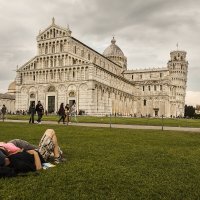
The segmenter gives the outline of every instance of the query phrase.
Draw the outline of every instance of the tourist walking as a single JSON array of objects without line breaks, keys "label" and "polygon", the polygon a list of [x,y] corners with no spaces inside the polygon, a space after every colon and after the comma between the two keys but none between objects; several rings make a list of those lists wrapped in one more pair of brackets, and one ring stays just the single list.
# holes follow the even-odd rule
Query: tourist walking
[{"label": "tourist walking", "polygon": [[7,109],[5,105],[4,104],[1,110],[2,114],[2,120],[4,121],[5,120],[5,116],[7,111]]},{"label": "tourist walking", "polygon": [[31,102],[31,104],[29,108],[29,115],[30,113],[29,123],[34,123],[34,116],[36,112],[35,106],[35,102],[33,102],[35,101]]},{"label": "tourist walking", "polygon": [[44,109],[43,106],[39,100],[36,106],[36,111],[38,115],[37,123],[40,124],[41,124],[41,120],[44,113]]},{"label": "tourist walking", "polygon": [[70,108],[69,104],[66,104],[65,108],[65,112],[67,125],[69,124],[70,120]]},{"label": "tourist walking", "polygon": [[59,111],[58,109],[58,114],[60,117],[59,121],[58,119],[58,125],[62,119],[64,125],[65,123],[65,119],[66,117],[64,105],[62,102],[60,105]]}]

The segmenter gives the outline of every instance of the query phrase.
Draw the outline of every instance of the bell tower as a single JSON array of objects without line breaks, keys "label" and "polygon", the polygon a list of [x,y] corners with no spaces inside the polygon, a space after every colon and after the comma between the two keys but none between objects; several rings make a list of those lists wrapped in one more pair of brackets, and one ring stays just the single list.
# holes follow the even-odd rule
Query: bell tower
[{"label": "bell tower", "polygon": [[177,50],[170,52],[170,61],[168,62],[168,66],[171,84],[170,91],[170,92],[171,112],[173,116],[179,117],[183,117],[184,115],[185,98],[186,94],[187,72],[188,74],[188,62],[186,59],[186,51],[182,51],[177,49]]}]

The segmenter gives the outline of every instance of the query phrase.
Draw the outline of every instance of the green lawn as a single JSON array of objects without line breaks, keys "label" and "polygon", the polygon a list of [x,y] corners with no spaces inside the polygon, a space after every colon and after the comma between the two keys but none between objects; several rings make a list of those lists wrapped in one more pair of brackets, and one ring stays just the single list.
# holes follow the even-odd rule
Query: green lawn
[{"label": "green lawn", "polygon": [[[117,124],[140,125],[144,125],[161,126],[163,122],[163,124],[164,126],[183,127],[200,127],[200,119],[189,119],[169,118],[164,118],[162,122],[162,119],[160,118],[138,118],[122,117],[118,117],[112,116],[111,118],[109,117],[101,116],[103,117],[85,116],[78,116],[77,118],[80,123],[88,122],[91,123],[105,123],[107,124],[111,122],[113,124]],[[27,116],[19,115],[7,115],[7,118],[10,119],[18,120],[20,119],[27,120],[27,122],[29,118],[28,114]],[[51,115],[47,115],[49,116],[43,116],[43,120],[48,121],[58,121],[59,117],[60,116]],[[74,122],[74,118],[72,118],[72,122]],[[37,119],[37,116],[35,116],[35,119]]]},{"label": "green lawn", "polygon": [[172,131],[138,130],[120,129],[96,128],[78,127],[58,125],[43,125],[16,123],[4,123],[0,122],[0,140],[3,141],[15,138],[19,138],[27,140],[32,143],[37,144],[43,132],[48,128],[54,128],[57,134],[60,145],[64,152],[68,161],[48,170],[44,170],[39,173],[31,173],[27,176],[0,180],[0,199],[23,199],[27,200],[60,199],[79,199],[83,200],[98,199],[107,200],[117,199],[121,200],[126,199],[181,199],[198,199],[200,196],[200,135],[193,133],[184,133]]}]

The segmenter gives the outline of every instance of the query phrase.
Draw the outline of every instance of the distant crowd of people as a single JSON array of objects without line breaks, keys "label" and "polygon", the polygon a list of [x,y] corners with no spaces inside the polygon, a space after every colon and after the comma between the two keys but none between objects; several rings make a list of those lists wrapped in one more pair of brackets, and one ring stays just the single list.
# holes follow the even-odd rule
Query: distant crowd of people
[{"label": "distant crowd of people", "polygon": [[[74,117],[74,119],[77,123],[77,116],[76,118],[77,112],[76,107],[76,103],[74,102],[75,103],[71,106],[68,105],[70,104],[66,104],[65,107],[63,102],[62,104],[61,102],[60,107],[57,113],[60,117],[58,121],[58,125],[62,120],[62,123],[68,125],[70,123],[71,119],[71,117]],[[38,118],[36,122],[36,123],[41,124],[41,121],[44,114],[44,110],[43,106],[39,100],[37,104],[35,107],[35,102],[33,101],[30,106],[28,112],[30,116],[29,121],[29,123],[35,123],[34,118],[34,117],[37,112]],[[46,114],[47,116],[47,113]]]},{"label": "distant crowd of people", "polygon": [[[29,123],[34,123],[41,124],[42,119],[43,115],[48,115],[48,114],[47,110],[44,110],[44,108],[40,101],[37,102],[37,105],[35,105],[35,101],[32,101],[29,106],[28,110],[18,110],[17,109],[16,114],[21,115],[27,115],[27,113],[30,117],[29,118]],[[73,105],[69,106],[71,105],[67,104],[64,107],[64,103],[61,103],[59,109],[57,113],[59,116],[58,125],[62,120],[62,123],[68,125],[71,121],[72,117],[75,119],[73,120],[77,122],[77,113],[76,104],[74,101]],[[4,104],[0,110],[0,117],[4,122],[7,112],[9,115],[9,113],[5,105]],[[35,122],[35,117],[36,113],[38,117],[36,121]]]}]

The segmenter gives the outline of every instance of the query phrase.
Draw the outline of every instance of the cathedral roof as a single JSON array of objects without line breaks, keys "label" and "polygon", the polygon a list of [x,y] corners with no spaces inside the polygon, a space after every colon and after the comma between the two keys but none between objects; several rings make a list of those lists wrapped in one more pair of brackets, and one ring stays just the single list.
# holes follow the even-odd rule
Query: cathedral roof
[{"label": "cathedral roof", "polygon": [[157,72],[168,71],[168,68],[166,67],[158,68],[160,67],[155,68],[151,67],[153,68],[145,69],[139,69],[127,70],[122,73],[126,74],[139,73],[146,73]]},{"label": "cathedral roof", "polygon": [[15,96],[10,94],[6,94],[8,93],[4,94],[0,93],[0,99],[4,99],[15,100]]},{"label": "cathedral roof", "polygon": [[113,36],[113,40],[112,38],[111,42],[110,46],[109,46],[104,50],[103,55],[107,57],[110,56],[117,56],[124,57],[124,54],[120,48],[115,44],[116,42],[115,38]]}]

